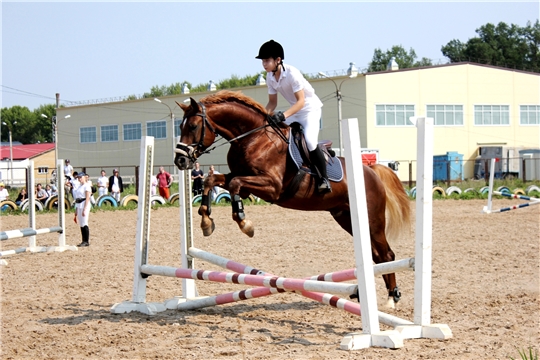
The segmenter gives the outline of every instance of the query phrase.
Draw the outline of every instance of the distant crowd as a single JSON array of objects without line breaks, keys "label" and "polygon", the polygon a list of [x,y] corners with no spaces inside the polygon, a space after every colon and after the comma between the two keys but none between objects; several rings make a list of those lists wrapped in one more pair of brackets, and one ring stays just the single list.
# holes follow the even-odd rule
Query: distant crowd
[{"label": "distant crowd", "polygon": [[[89,184],[92,190],[91,201],[94,205],[96,200],[95,195],[98,197],[109,194],[118,202],[119,202],[124,189],[122,178],[119,173],[119,169],[115,168],[112,175],[108,177],[105,170],[101,170],[101,174],[98,178],[95,186],[87,174],[81,173]],[[161,166],[157,175],[152,176],[151,183],[151,194],[156,195],[157,193],[167,201],[170,197],[170,190],[173,180],[172,176]],[[67,199],[72,201],[76,200],[74,194],[81,184],[79,180],[79,173],[74,171],[69,159],[65,159],[64,169],[65,186],[64,188]],[[194,196],[202,194],[204,178],[209,175],[218,174],[213,165],[210,166],[208,173],[205,175],[198,162],[191,173],[191,178],[193,182],[192,191]],[[35,199],[44,204],[50,196],[58,196],[58,190],[53,179],[50,184],[46,184],[45,188],[40,182],[36,185],[34,191]],[[18,206],[29,197],[26,189],[22,187],[15,201]],[[0,182],[0,201],[9,200],[9,195],[4,183]],[[219,193],[219,187],[214,187],[212,191],[212,199]]]}]

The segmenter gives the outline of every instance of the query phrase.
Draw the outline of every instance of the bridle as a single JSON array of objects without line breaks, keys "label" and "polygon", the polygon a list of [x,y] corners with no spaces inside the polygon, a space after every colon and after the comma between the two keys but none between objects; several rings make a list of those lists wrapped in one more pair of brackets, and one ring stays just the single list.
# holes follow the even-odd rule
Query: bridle
[{"label": "bridle", "polygon": [[[201,102],[197,102],[202,111],[189,116],[200,116],[202,119],[202,128],[201,135],[197,143],[187,144],[180,142],[176,145],[175,153],[188,158],[192,162],[196,162],[199,156],[210,152],[216,148],[240,139],[269,126],[275,130],[285,143],[289,144],[288,140],[278,127],[271,121],[264,125],[258,127],[240,135],[230,140],[226,140],[226,141],[209,149],[208,147],[217,142],[219,140],[214,140],[212,144],[205,148],[204,143],[207,128],[214,134],[214,138],[217,138],[219,134],[214,128],[208,120],[205,105]],[[182,127],[185,121],[187,121],[187,114],[183,116]]]},{"label": "bridle", "polygon": [[[198,157],[204,153],[204,140],[206,132],[207,127],[214,135],[218,135],[212,126],[209,122],[206,115],[206,108],[202,102],[198,102],[198,104],[202,110],[202,111],[190,116],[200,116],[202,119],[202,127],[201,136],[198,142],[190,144],[190,145],[179,142],[176,146],[175,153],[187,157],[190,161],[195,162]],[[185,114],[182,121],[182,126],[187,120],[188,116]]]}]

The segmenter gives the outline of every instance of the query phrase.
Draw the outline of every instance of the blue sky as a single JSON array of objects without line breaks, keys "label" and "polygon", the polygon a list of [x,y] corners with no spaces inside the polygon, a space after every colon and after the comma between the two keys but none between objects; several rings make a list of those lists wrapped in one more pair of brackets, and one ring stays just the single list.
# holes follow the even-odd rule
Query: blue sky
[{"label": "blue sky", "polygon": [[82,101],[142,94],[152,87],[187,81],[194,85],[227,79],[234,75],[252,75],[262,70],[260,60],[254,59],[261,44],[272,38],[285,47],[285,61],[306,73],[329,72],[346,69],[351,61],[359,68],[366,68],[376,48],[386,51],[394,45],[400,45],[407,49],[413,48],[419,58],[426,57],[436,62],[446,63],[440,48],[454,38],[465,42],[476,35],[476,29],[489,22],[496,24],[500,22],[522,26],[539,19],[539,2],[349,2],[115,2],[17,2],[3,1],[1,5],[2,27],[2,107],[25,106],[32,110],[43,104],[53,104],[56,92],[63,101]]}]

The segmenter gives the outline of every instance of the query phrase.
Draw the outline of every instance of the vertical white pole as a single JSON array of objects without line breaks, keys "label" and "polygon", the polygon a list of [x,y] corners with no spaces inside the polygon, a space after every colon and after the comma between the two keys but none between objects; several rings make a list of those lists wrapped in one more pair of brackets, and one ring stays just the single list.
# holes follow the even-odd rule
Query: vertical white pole
[{"label": "vertical white pole", "polygon": [[63,230],[59,235],[59,242],[58,246],[63,248],[66,244],[66,240],[65,233],[66,229],[65,222],[65,181],[63,173],[63,160],[57,160],[56,167],[57,180],[56,182],[58,198],[58,216],[59,226],[61,226]]},{"label": "vertical white pole", "polygon": [[354,241],[354,249],[357,272],[359,296],[361,307],[362,330],[364,334],[371,334],[380,332],[378,318],[378,314],[373,265],[367,207],[366,193],[364,181],[364,174],[361,153],[361,148],[358,123],[358,119],[343,119],[344,145],[347,174],[347,179],[349,190],[349,198]]},{"label": "vertical white pole", "polygon": [[432,197],[433,175],[433,119],[420,117],[416,118],[417,134],[417,158],[416,187],[416,234],[415,257],[415,272],[414,323],[418,325],[430,325],[432,254],[432,210],[433,202]]},{"label": "vertical white pole", "polygon": [[[194,269],[194,259],[188,255],[188,249],[193,246],[192,212],[191,183],[190,170],[184,170],[179,172],[179,188],[180,234],[181,256],[181,267],[185,269]],[[182,279],[182,294],[184,298],[192,298],[197,296],[195,280],[191,279]]]},{"label": "vertical white pole", "polygon": [[141,140],[142,145],[141,147],[140,158],[138,200],[138,213],[135,254],[134,269],[134,273],[133,296],[132,301],[138,303],[144,303],[146,300],[146,278],[141,275],[141,266],[147,264],[148,260],[148,256],[150,225],[151,203],[150,205],[151,189],[151,178],[153,166],[154,137],[145,136]]},{"label": "vertical white pole", "polygon": [[[34,230],[36,230],[35,205],[35,189],[34,166],[34,161],[30,160],[27,169],[28,175],[27,173],[28,179],[28,195],[29,203],[28,201],[29,221],[29,227]],[[29,248],[36,248],[36,236],[34,235],[29,237]]]},{"label": "vertical white pole", "polygon": [[488,202],[488,211],[492,211],[492,203],[493,187],[494,181],[495,165],[496,159],[492,157],[490,164],[490,176],[489,183]]}]

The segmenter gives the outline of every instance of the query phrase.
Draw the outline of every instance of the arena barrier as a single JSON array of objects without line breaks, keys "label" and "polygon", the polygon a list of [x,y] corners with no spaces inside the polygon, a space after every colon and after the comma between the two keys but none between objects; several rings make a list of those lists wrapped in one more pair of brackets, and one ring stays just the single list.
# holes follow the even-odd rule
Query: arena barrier
[{"label": "arena barrier", "polygon": [[[36,203],[34,191],[35,186],[34,173],[34,162],[30,160],[27,168],[28,180],[28,200],[29,228],[19,229],[0,232],[0,241],[18,238],[29,237],[29,242],[28,247],[24,247],[12,250],[6,250],[0,251],[0,257],[27,252],[62,252],[66,250],[78,251],[76,246],[66,245],[65,238],[65,209],[64,186],[64,178],[59,175],[57,184],[58,192],[58,224],[48,228],[36,229],[36,220],[35,216],[36,210]],[[56,232],[59,234],[58,241],[58,246],[45,247],[36,245],[36,235]],[[63,160],[59,159],[57,163],[57,168],[56,170],[58,174],[63,173]],[[0,258],[0,265],[7,265],[7,261]]]},{"label": "arena barrier", "polygon": [[[184,176],[179,176],[180,200],[181,232],[181,268],[152,265],[148,264],[150,215],[149,196],[149,177],[153,164],[153,138],[144,137],[141,149],[141,167],[145,181],[140,181],[139,194],[144,194],[144,199],[139,205],[135,258],[133,294],[131,300],[115,304],[110,311],[114,313],[125,313],[136,311],[150,315],[169,309],[190,310],[260,297],[286,291],[293,291],[309,298],[361,316],[363,333],[350,333],[340,343],[340,349],[352,350],[376,346],[392,348],[403,347],[403,339],[422,338],[447,339],[453,337],[450,328],[444,324],[431,324],[431,291],[432,195],[433,119],[417,118],[415,122],[418,129],[418,150],[416,220],[416,234],[415,257],[373,266],[370,244],[365,190],[360,152],[360,142],[357,119],[344,119],[344,135],[346,154],[353,225],[355,257],[357,268],[318,275],[305,279],[289,279],[277,277],[255,268],[238,263],[193,247],[189,173],[184,170]],[[414,297],[414,320],[410,321],[379,311],[375,291],[375,275],[396,272],[402,270],[415,270]],[[149,274],[181,277],[183,294],[162,303],[146,303],[146,281]],[[194,280],[201,280],[252,284],[260,287],[211,296],[199,297]],[[195,269],[194,263],[197,258],[235,272],[229,273],[199,270]],[[350,293],[354,289],[358,290],[360,304],[321,291]],[[340,284],[346,287],[329,287],[322,284],[356,279],[358,284]],[[394,330],[380,331],[379,322],[394,327]]]},{"label": "arena barrier", "polygon": [[[512,194],[508,192],[504,191],[494,191],[493,189],[494,183],[495,163],[497,160],[496,158],[492,158],[490,164],[490,174],[488,190],[488,201],[487,206],[484,206],[482,212],[487,214],[504,212],[518,209],[540,204],[540,198],[536,198],[522,195],[518,194]],[[525,200],[530,201],[528,202],[497,209],[492,209],[492,199],[493,195],[497,195],[516,199]]]}]

